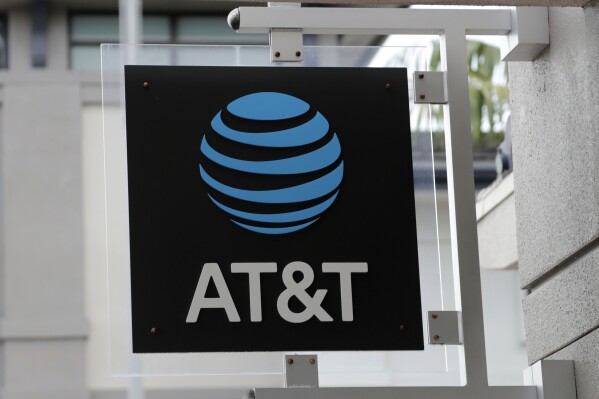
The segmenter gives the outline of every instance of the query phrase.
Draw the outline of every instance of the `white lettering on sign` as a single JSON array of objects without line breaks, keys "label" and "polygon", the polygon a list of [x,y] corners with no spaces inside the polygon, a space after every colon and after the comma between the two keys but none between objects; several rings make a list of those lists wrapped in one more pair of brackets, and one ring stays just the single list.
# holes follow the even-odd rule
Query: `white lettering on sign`
[{"label": "white lettering on sign", "polygon": [[326,262],[322,264],[322,271],[325,273],[339,273],[341,294],[342,314],[342,321],[353,321],[353,300],[351,278],[351,273],[367,273],[368,267],[367,263],[338,263]]},{"label": "white lettering on sign", "polygon": [[[241,320],[223,276],[217,263],[206,263],[202,269],[192,302],[190,306],[186,320],[187,323],[196,322],[199,316],[199,313],[202,308],[221,308],[225,309],[228,318],[230,322],[240,322]],[[219,297],[215,298],[206,298],[206,293],[208,285],[211,279],[215,284]]]},{"label": "white lettering on sign", "polygon": [[[283,269],[282,280],[286,287],[277,299],[277,308],[280,315],[284,320],[293,323],[303,323],[315,316],[322,322],[329,322],[334,320],[321,305],[327,293],[327,289],[317,289],[312,297],[306,291],[314,281],[314,270],[305,262],[296,261],[290,263]],[[225,280],[217,263],[206,263],[202,269],[188,313],[186,323],[196,323],[202,308],[219,308],[224,309],[230,322],[240,322],[240,318]],[[339,273],[339,278],[342,313],[342,321],[354,321],[353,309],[352,273],[367,273],[368,265],[364,262],[323,262],[322,267],[322,273]],[[254,322],[262,322],[261,273],[277,273],[277,264],[273,262],[255,263],[231,263],[231,273],[248,273],[249,286],[250,320]],[[289,301],[295,296],[306,308],[300,312],[294,312],[289,307]],[[218,298],[206,298],[206,290],[211,279],[214,283],[218,294]],[[292,275],[297,272],[301,273],[301,279],[296,282]]]},{"label": "white lettering on sign", "polygon": [[[321,321],[326,322],[333,321],[332,317],[320,306],[328,290],[321,289],[316,291],[313,297],[310,297],[305,290],[314,282],[314,273],[311,267],[307,263],[301,262],[292,262],[285,267],[283,271],[282,278],[286,288],[280,295],[277,301],[277,308],[281,316],[287,321],[294,323],[302,323],[308,320],[314,315]],[[302,312],[296,313],[289,309],[289,301],[292,297],[296,297],[306,307]],[[293,274],[299,271],[302,275],[302,279],[298,282],[294,281]]]},{"label": "white lettering on sign", "polygon": [[252,322],[258,322],[262,321],[262,306],[260,273],[273,273],[277,271],[277,267],[276,263],[231,263],[231,273],[248,273],[249,283],[250,307],[250,318]]}]

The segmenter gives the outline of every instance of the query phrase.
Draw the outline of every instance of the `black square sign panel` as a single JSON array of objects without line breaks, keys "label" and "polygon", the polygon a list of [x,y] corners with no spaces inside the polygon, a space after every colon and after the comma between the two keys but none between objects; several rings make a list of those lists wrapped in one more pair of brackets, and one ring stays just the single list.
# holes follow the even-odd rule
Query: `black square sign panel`
[{"label": "black square sign panel", "polygon": [[125,66],[125,74],[133,348],[135,353],[197,352],[423,350],[423,340],[407,78],[407,70],[399,68]]}]

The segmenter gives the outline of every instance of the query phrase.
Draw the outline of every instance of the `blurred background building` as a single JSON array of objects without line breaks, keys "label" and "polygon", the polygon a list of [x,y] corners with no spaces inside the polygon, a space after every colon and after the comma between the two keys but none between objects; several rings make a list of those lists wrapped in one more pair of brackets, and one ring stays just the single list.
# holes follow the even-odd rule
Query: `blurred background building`
[{"label": "blurred background building", "polygon": [[[214,376],[124,378],[110,376],[108,294],[105,247],[102,100],[99,43],[119,43],[119,3],[115,0],[13,0],[0,3],[0,280],[0,398],[156,398],[237,398],[247,383],[241,376],[226,390],[227,380]],[[490,384],[522,384],[521,370],[530,363],[546,357],[576,359],[579,398],[597,398],[597,370],[598,281],[594,250],[597,239],[597,128],[597,68],[593,62],[599,53],[599,8],[596,0],[587,7],[550,8],[551,45],[537,61],[510,64],[511,111],[507,106],[507,73],[490,46],[473,40],[469,45],[469,64],[472,83],[480,89],[470,93],[474,108],[475,176],[478,193],[479,242]],[[267,35],[236,35],[225,22],[228,12],[239,5],[234,2],[175,0],[167,2],[148,0],[143,3],[142,42],[157,44],[269,44]],[[439,120],[439,109],[433,109],[432,123],[424,129],[433,129],[441,267],[451,270],[442,131],[433,121]],[[311,36],[305,38],[305,45],[388,45],[391,37]],[[505,72],[506,80],[491,91],[496,67]],[[435,249],[437,232],[430,231],[430,246]],[[522,319],[522,304],[526,318],[526,344]],[[512,130],[515,171],[512,175]],[[429,67],[436,68],[434,52]],[[451,286],[443,294],[451,298]]]}]

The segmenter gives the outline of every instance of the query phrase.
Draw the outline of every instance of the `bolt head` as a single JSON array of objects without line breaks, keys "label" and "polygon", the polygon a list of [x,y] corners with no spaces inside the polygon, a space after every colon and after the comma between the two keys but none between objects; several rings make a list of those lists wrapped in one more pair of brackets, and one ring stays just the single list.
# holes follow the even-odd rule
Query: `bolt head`
[{"label": "bolt head", "polygon": [[425,98],[425,94],[420,94],[419,98],[422,100],[426,99]]},{"label": "bolt head", "polygon": [[434,335],[433,338],[436,342],[437,341],[440,339],[440,336],[438,335]]},{"label": "bolt head", "polygon": [[148,83],[147,81],[143,83],[143,87],[146,88],[150,87],[149,86],[149,81]]},{"label": "bolt head", "polygon": [[150,333],[154,334],[157,333],[157,329],[156,327],[152,327],[150,330]]},{"label": "bolt head", "polygon": [[302,55],[301,51],[296,51],[295,53],[296,57],[300,57]]},{"label": "bolt head", "polygon": [[290,357],[287,361],[287,364],[292,365],[294,362],[295,361],[291,358]]},{"label": "bolt head", "polygon": [[386,83],[385,86],[386,89],[390,89],[391,88],[391,84],[390,83]]},{"label": "bolt head", "polygon": [[402,332],[406,330],[406,329],[405,325],[401,324],[403,325],[400,325],[399,330]]},{"label": "bolt head", "polygon": [[313,358],[312,357],[309,361],[309,363],[313,365],[314,364],[316,363],[316,360]]},{"label": "bolt head", "polygon": [[418,75],[419,79],[423,79],[424,77],[424,73],[423,75],[422,73]]},{"label": "bolt head", "polygon": [[437,319],[438,318],[438,314],[434,313],[433,312],[432,317],[433,319]]},{"label": "bolt head", "polygon": [[279,58],[281,54],[280,53],[279,51],[276,51],[274,54],[275,57],[278,58]]}]

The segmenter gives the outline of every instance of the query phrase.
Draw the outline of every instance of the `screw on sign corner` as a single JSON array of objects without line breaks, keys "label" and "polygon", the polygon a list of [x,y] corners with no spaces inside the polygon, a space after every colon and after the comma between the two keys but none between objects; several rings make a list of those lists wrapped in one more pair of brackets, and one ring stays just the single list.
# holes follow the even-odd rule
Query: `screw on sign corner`
[{"label": "screw on sign corner", "polygon": [[295,361],[291,358],[290,357],[287,361],[288,366],[289,365],[292,365],[294,362]]},{"label": "screw on sign corner", "polygon": [[438,318],[438,314],[434,313],[432,315],[432,319],[437,319]]},{"label": "screw on sign corner", "polygon": [[433,338],[435,341],[439,341],[440,340],[440,336],[438,335],[434,335]]}]

